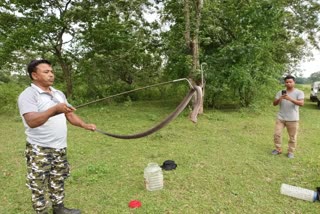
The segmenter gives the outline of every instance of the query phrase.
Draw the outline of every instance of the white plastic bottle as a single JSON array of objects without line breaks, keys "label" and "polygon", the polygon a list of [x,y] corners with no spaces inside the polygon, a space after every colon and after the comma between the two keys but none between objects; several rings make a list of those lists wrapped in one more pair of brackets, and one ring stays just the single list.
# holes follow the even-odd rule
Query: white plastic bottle
[{"label": "white plastic bottle", "polygon": [[163,189],[163,175],[161,167],[156,163],[149,163],[147,167],[144,170],[144,176],[145,186],[148,191],[153,191]]},{"label": "white plastic bottle", "polygon": [[306,189],[299,187],[293,186],[286,184],[282,184],[281,187],[280,191],[282,195],[283,194],[292,197],[308,201],[313,202],[317,200],[317,192],[316,192],[312,190]]}]

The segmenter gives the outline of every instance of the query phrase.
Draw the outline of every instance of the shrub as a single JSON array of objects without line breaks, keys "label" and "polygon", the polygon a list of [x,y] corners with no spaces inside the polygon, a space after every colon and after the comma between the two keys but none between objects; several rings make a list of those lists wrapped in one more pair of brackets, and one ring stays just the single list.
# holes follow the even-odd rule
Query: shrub
[{"label": "shrub", "polygon": [[17,100],[19,95],[24,89],[24,87],[15,83],[2,83],[4,84],[0,84],[0,101],[1,99],[0,106],[0,114],[16,114],[18,110],[17,104]]}]

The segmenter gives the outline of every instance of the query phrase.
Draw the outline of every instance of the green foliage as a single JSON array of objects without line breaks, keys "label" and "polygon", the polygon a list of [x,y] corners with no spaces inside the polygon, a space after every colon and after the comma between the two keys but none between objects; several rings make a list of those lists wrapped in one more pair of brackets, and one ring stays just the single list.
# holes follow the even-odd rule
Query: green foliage
[{"label": "green foliage", "polygon": [[[143,11],[148,10],[149,2],[145,0],[137,0],[133,1],[111,1],[107,3],[99,1],[64,1],[60,2],[24,1],[5,2],[0,5],[0,20],[8,20],[7,22],[12,23],[12,27],[8,27],[7,23],[0,28],[3,37],[0,48],[0,67],[22,63],[27,64],[32,58],[47,58],[60,67],[55,68],[60,71],[62,80],[65,84],[66,94],[70,97],[73,93],[74,82],[80,83],[89,89],[91,82],[86,81],[91,75],[96,84],[111,84],[119,79],[130,85],[133,81],[139,82],[142,78],[158,76],[154,70],[158,70],[161,61],[158,54],[153,51],[155,38],[151,29],[154,25],[150,25],[143,17]],[[86,95],[92,97],[92,90]],[[99,96],[98,92],[93,96]],[[19,57],[23,58],[18,61]]]},{"label": "green foliage", "polygon": [[[309,4],[301,2],[275,1],[245,1],[226,0],[222,1],[209,1],[205,2],[202,16],[200,45],[201,61],[207,64],[204,71],[206,79],[206,91],[205,102],[206,106],[221,107],[227,103],[237,106],[250,106],[262,96],[267,95],[272,90],[275,80],[282,76],[294,63],[298,59],[304,54],[305,42],[299,37],[302,31],[310,35],[310,39],[317,39],[309,30],[318,26],[315,9],[319,7],[319,3],[313,2]],[[163,33],[166,55],[169,56],[165,74],[172,77],[185,77],[189,70],[191,60],[186,54],[184,40],[185,25],[182,10],[176,10],[184,5],[182,1],[166,1],[163,13],[166,21],[171,24],[170,31]],[[302,19],[307,14],[311,14],[307,25],[301,25]]]},{"label": "green foliage", "polygon": [[84,88],[77,87],[76,90],[77,92],[73,98],[68,101],[75,106],[79,105],[100,99],[105,100],[103,101],[92,104],[98,106],[102,106],[108,103],[114,103],[125,104],[131,106],[132,101],[162,101],[175,100],[178,102],[177,98],[181,99],[188,93],[189,89],[187,84],[180,83],[164,85],[156,87],[152,87],[143,89],[143,86],[139,87],[125,84],[119,80],[111,86],[103,88],[99,87],[98,91],[101,95],[96,97],[91,97],[87,99],[82,99],[87,96],[82,94],[89,91],[88,89]]},{"label": "green foliage", "polygon": [[[163,81],[189,77],[193,61],[185,41],[185,26],[184,1],[168,0],[163,2],[142,0],[104,2],[99,0],[59,1],[50,2],[21,0],[0,2],[0,82],[8,83],[12,78],[9,74],[24,75],[26,64],[33,58],[47,58],[53,62],[58,85],[72,101],[80,103],[113,94]],[[206,88],[205,105],[218,108],[227,105],[240,107],[254,105],[261,95],[272,90],[273,84],[283,73],[294,70],[294,65],[306,52],[306,42],[300,36],[305,34],[308,42],[317,47],[318,41],[315,30],[319,28],[318,15],[320,3],[314,0],[310,1],[257,0],[251,1],[219,0],[217,1],[204,1],[201,20],[199,44],[200,62],[205,62]],[[165,89],[142,95],[130,95],[130,100],[159,98]],[[154,13],[155,8],[160,8],[161,19],[150,23],[144,18],[144,13]],[[194,18],[196,0],[190,0],[190,16]],[[191,18],[191,38],[194,33],[195,20]],[[195,81],[199,77],[200,71],[191,74]],[[20,83],[26,83],[22,78],[15,78]],[[120,99],[127,100],[128,96]]]},{"label": "green foliage", "polygon": [[[118,87],[120,81],[128,85],[135,84],[139,85],[141,81],[149,81],[149,78],[158,77],[155,71],[159,70],[160,62],[159,54],[153,51],[153,43],[155,36],[151,29],[152,26],[143,19],[141,8],[147,9],[148,2],[136,0],[127,2],[121,1],[111,1],[109,5],[99,1],[85,2],[79,2],[76,7],[84,16],[77,16],[77,22],[81,23],[81,45],[80,43],[82,57],[79,64],[76,76],[78,84],[85,84],[89,90],[88,95],[100,96],[99,91],[95,89],[101,85],[108,85],[108,87]],[[92,88],[93,81],[97,85]]]},{"label": "green foliage", "polygon": [[0,114],[4,114],[9,115],[17,114],[17,100],[19,95],[24,89],[25,88],[21,86],[14,83],[0,83],[0,101],[1,99],[0,106]]},{"label": "green foliage", "polygon": [[0,84],[6,83],[10,82],[11,78],[10,77],[10,73],[8,72],[1,72],[0,75]]},{"label": "green foliage", "polygon": [[296,77],[295,79],[295,83],[298,84],[304,84],[309,83],[310,79],[308,78],[300,77]]},{"label": "green foliage", "polygon": [[318,72],[312,73],[309,78],[309,80],[312,84],[312,82],[320,81],[320,71]]},{"label": "green foliage", "polygon": [[[257,97],[266,94],[260,89],[271,90],[273,79],[282,73],[287,62],[285,45],[287,44],[284,39],[279,36],[286,33],[282,27],[281,22],[284,18],[282,13],[277,5],[271,7],[263,2],[251,4],[242,3],[233,5],[234,1],[230,1],[232,5],[223,3],[218,8],[212,5],[212,9],[208,8],[208,14],[209,20],[203,20],[206,22],[211,21],[217,25],[204,31],[204,36],[212,41],[203,44],[203,54],[205,62],[220,69],[220,71],[215,73],[218,79],[216,88],[223,88],[223,85],[227,85],[233,93],[233,99],[242,106],[249,106]],[[210,33],[211,29],[222,29],[213,34]],[[216,40],[213,36],[220,38],[220,40]],[[209,82],[216,81],[216,77]],[[210,72],[210,66],[206,72]],[[239,17],[236,19],[231,17]]]}]

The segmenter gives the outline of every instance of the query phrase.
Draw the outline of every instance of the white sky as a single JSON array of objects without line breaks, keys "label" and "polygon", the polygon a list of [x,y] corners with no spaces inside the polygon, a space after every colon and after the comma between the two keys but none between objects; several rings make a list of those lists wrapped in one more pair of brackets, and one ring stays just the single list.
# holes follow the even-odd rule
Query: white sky
[{"label": "white sky", "polygon": [[299,65],[302,71],[302,72],[303,77],[309,77],[312,73],[319,72],[320,70],[320,51],[315,49],[311,52],[313,53],[313,57],[305,60],[301,61]]}]

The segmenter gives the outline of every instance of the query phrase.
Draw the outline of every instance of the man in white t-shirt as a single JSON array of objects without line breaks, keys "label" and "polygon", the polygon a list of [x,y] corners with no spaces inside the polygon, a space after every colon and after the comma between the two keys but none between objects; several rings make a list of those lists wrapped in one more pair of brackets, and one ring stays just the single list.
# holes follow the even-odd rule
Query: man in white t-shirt
[{"label": "man in white t-shirt", "polygon": [[286,90],[279,91],[276,95],[273,104],[275,106],[280,105],[280,108],[277,117],[274,134],[274,144],[276,149],[272,151],[272,155],[277,155],[282,153],[282,147],[281,149],[282,139],[282,131],[286,126],[289,137],[288,148],[288,158],[294,158],[294,152],[296,148],[297,142],[297,136],[299,124],[299,107],[304,105],[304,93],[300,90],[294,88],[295,84],[295,78],[296,77],[289,75],[284,78]]},{"label": "man in white t-shirt", "polygon": [[50,62],[46,60],[32,60],[28,66],[28,73],[33,83],[21,93],[18,99],[18,107],[25,127],[25,131],[27,138],[27,143],[25,152],[27,165],[27,185],[32,192],[32,202],[34,210],[38,213],[44,214],[48,213],[47,209],[48,203],[46,196],[46,192],[48,192],[53,208],[53,214],[79,214],[81,210],[65,208],[63,203],[64,197],[64,181],[69,175],[69,164],[67,160],[67,120],[73,125],[89,130],[94,131],[96,128],[95,124],[87,124],[74,113],[75,108],[70,105],[62,92],[52,87],[54,80],[54,73]]}]

